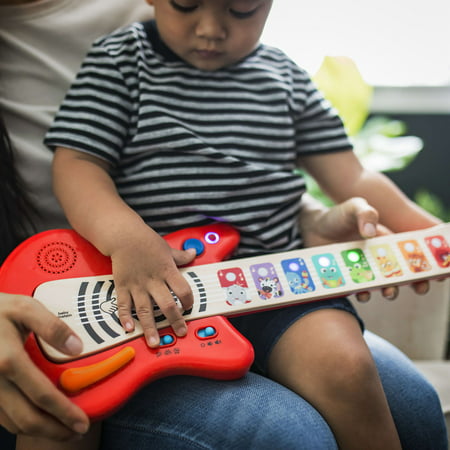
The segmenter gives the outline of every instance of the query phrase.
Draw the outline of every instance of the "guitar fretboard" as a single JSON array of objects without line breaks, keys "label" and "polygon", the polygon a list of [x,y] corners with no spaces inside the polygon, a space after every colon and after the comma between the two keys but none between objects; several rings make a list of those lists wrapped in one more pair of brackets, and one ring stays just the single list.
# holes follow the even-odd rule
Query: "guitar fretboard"
[{"label": "guitar fretboard", "polygon": [[[188,281],[194,294],[194,307],[184,315],[189,320],[218,315],[234,316],[250,312],[355,293],[395,285],[407,284],[416,281],[450,276],[450,223],[424,230],[397,234],[369,239],[303,249],[282,253],[233,260],[181,269],[182,274]],[[56,315],[67,322],[84,341],[84,355],[91,354],[143,335],[138,319],[134,333],[125,333],[119,323],[117,312],[117,302],[112,275],[88,277],[65,279],[46,282],[37,287],[34,296]],[[69,359],[41,341],[45,352],[50,359],[63,360]],[[155,315],[159,329],[168,326],[168,321],[155,310]]]}]

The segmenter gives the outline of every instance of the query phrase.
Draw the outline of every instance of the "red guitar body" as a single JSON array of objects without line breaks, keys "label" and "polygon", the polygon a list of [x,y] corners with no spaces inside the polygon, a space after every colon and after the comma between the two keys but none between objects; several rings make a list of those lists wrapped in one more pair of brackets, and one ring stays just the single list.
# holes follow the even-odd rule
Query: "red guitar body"
[{"label": "red guitar body", "polygon": [[[158,378],[170,375],[185,374],[226,380],[243,376],[253,361],[253,349],[249,342],[234,329],[222,314],[231,316],[355,293],[387,286],[403,285],[423,280],[450,276],[450,224],[443,224],[432,228],[348,242],[221,262],[232,254],[239,241],[239,234],[227,224],[213,224],[176,232],[165,237],[173,248],[184,249],[192,247],[196,249],[195,268],[181,269],[193,289],[195,301],[192,310],[185,313],[188,321],[188,335],[182,338],[175,337],[170,327],[160,329],[161,346],[151,350],[145,343],[138,320],[135,331],[126,335],[118,319],[111,262],[77,234],[69,230],[58,230],[41,233],[29,239],[12,252],[0,270],[0,291],[33,296],[75,330],[83,340],[85,349],[78,359],[68,358],[32,335],[25,344],[30,356],[49,378],[93,419],[101,419],[119,407],[142,386]],[[163,328],[168,322],[155,311],[155,319]]]},{"label": "red guitar body", "polygon": [[[253,361],[253,349],[250,343],[232,327],[225,317],[216,316],[188,322],[188,335],[182,338],[176,337],[170,328],[160,329],[161,345],[158,349],[150,349],[142,336],[97,353],[66,362],[51,361],[44,353],[37,339],[31,334],[26,343],[26,349],[33,360],[57,387],[70,396],[71,400],[85,411],[92,420],[99,420],[111,414],[144,385],[159,378],[172,375],[191,375],[223,380],[235,379],[243,376],[248,370]],[[62,279],[112,274],[110,259],[102,255],[89,243],[72,230],[55,230],[37,234],[27,240],[14,250],[0,269],[0,291],[32,296],[39,285],[45,282]],[[195,247],[198,255],[193,264],[205,264],[220,261],[227,258],[238,244],[239,236],[235,230],[225,224],[215,224],[176,232],[165,237],[171,246],[178,249]]]}]

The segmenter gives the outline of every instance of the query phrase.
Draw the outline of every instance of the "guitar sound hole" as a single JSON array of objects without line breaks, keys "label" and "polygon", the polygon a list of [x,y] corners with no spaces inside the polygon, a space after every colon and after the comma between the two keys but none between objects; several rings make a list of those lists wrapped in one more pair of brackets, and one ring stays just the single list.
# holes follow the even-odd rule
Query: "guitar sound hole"
[{"label": "guitar sound hole", "polygon": [[37,263],[40,268],[47,273],[56,274],[64,273],[72,269],[76,263],[77,259],[77,254],[74,248],[68,244],[63,242],[53,242],[42,247],[37,256]]}]

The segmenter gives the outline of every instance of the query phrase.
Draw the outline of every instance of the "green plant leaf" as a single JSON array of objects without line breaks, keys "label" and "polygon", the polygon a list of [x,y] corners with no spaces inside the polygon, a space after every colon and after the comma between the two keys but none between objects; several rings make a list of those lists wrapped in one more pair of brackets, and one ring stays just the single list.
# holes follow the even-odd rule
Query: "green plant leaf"
[{"label": "green plant leaf", "polygon": [[450,222],[450,209],[445,208],[444,204],[438,196],[429,191],[425,189],[419,189],[415,195],[414,200],[417,204],[430,213],[439,218],[445,222]]},{"label": "green plant leaf", "polygon": [[336,57],[326,56],[313,79],[316,84],[326,98],[338,112],[346,128],[347,132],[351,137],[357,134],[365,122],[369,114],[373,91],[373,87],[369,85],[365,82],[353,60],[347,57],[342,56]]},{"label": "green plant leaf", "polygon": [[408,166],[417,155],[423,148],[423,141],[419,138],[414,136],[392,137],[387,137],[381,134],[376,134],[370,135],[366,134],[365,136],[355,136],[353,140],[355,152],[364,166],[372,170],[384,172],[401,170]]}]

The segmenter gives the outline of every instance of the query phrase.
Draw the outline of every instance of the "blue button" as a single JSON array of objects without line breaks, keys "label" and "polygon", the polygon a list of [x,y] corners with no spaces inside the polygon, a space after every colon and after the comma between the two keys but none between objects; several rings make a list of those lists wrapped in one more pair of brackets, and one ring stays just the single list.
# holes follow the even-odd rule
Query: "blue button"
[{"label": "blue button", "polygon": [[209,326],[205,328],[205,332],[206,336],[210,337],[211,336],[215,335],[216,333],[216,332],[215,328],[214,328],[210,326]]},{"label": "blue button", "polygon": [[213,327],[209,326],[198,330],[198,336],[201,338],[208,338],[214,336],[216,333],[216,329]]},{"label": "blue button", "polygon": [[195,238],[191,238],[184,241],[183,246],[182,245],[183,250],[191,249],[191,248],[195,249],[196,253],[196,255],[200,255],[204,252],[205,248],[203,243],[199,240]]},{"label": "blue button", "polygon": [[173,336],[168,334],[168,335],[161,336],[160,340],[160,344],[161,346],[170,345],[174,342],[174,338]]}]

